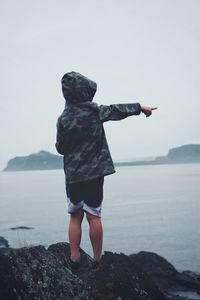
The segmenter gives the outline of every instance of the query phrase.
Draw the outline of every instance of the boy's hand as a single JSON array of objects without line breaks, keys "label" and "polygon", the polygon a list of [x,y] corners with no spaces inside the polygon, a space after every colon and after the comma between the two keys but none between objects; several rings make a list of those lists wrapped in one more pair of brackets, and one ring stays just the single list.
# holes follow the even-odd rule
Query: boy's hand
[{"label": "boy's hand", "polygon": [[152,113],[152,111],[157,109],[157,107],[152,107],[154,108],[150,107],[142,106],[141,107],[142,114],[143,113],[147,116],[145,117],[149,117]]}]

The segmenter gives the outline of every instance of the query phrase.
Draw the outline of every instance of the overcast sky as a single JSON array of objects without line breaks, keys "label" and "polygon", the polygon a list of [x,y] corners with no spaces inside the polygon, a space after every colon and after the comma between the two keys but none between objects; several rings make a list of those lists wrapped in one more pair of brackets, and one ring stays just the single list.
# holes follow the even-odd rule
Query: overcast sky
[{"label": "overcast sky", "polygon": [[169,148],[190,143],[200,143],[200,81],[200,0],[194,0],[50,0],[0,0],[0,28],[1,32],[0,79],[1,88],[0,103],[0,136],[1,140],[0,161],[0,168],[4,167],[11,157],[27,155],[43,149],[55,153],[56,121],[64,107],[64,99],[62,95],[60,80],[64,73],[71,71],[77,71],[97,82],[98,87],[94,101],[100,104],[139,102],[144,105],[158,106],[158,110],[148,119],[143,115],[131,117],[119,122],[106,122],[105,127],[111,152],[114,160],[125,160],[138,157],[165,155]]}]

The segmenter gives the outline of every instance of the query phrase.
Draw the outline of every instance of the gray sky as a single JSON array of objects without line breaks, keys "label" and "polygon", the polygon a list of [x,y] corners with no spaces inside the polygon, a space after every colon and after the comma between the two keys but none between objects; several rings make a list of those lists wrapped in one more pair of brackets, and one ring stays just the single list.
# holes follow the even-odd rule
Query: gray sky
[{"label": "gray sky", "polygon": [[114,160],[124,160],[139,157],[163,155],[172,147],[189,143],[200,143],[199,129],[200,95],[199,81],[200,65],[200,0],[192,0],[57,0],[0,0],[0,28],[1,32],[0,79],[1,86],[0,109],[0,136],[1,140],[0,161],[0,168],[4,167],[9,159],[16,156],[27,155],[42,149],[55,153],[56,120],[64,108],[64,99],[61,92],[60,80],[63,74],[69,71],[77,71],[97,82],[98,88],[94,101],[100,104],[139,102],[144,105],[159,106],[158,110],[148,119],[143,115],[131,117],[119,122],[109,122],[105,124],[106,133],[112,155]]}]

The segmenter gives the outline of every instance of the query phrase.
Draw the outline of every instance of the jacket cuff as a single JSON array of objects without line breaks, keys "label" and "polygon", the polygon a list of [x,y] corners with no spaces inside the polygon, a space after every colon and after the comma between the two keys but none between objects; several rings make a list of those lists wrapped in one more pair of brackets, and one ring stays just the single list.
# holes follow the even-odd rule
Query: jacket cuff
[{"label": "jacket cuff", "polygon": [[140,103],[136,103],[138,112],[138,116],[141,112],[141,104]]}]

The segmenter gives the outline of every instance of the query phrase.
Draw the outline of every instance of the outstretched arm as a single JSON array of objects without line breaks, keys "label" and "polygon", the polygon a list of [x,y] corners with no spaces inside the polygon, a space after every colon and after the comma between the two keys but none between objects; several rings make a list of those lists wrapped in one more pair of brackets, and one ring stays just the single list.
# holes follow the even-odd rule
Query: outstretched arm
[{"label": "outstretched arm", "polygon": [[121,120],[128,117],[128,116],[135,115],[139,115],[141,112],[141,107],[139,103],[130,103],[126,104],[119,104],[105,105],[101,105],[98,107],[99,111],[99,116],[101,121],[104,122],[112,120],[114,121],[117,120]]},{"label": "outstretched arm", "polygon": [[129,103],[125,104],[114,104],[107,106],[109,105],[101,105],[98,107],[100,120],[103,122],[109,121],[112,120],[121,120],[133,115],[139,115],[142,111],[146,116],[150,116],[152,114],[152,110],[157,109],[155,108],[148,107],[144,106],[141,106],[140,103]]}]

